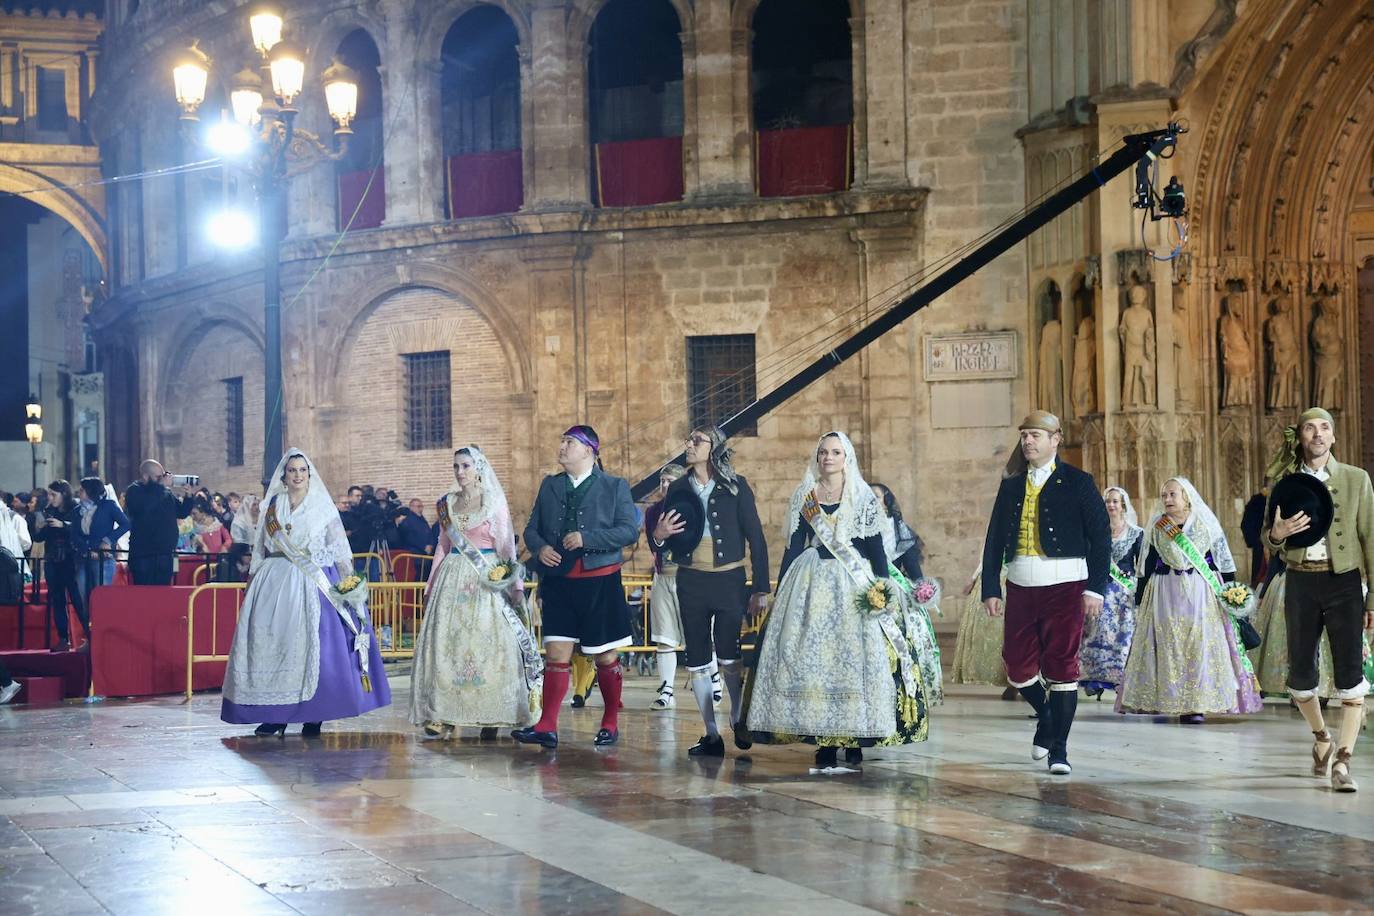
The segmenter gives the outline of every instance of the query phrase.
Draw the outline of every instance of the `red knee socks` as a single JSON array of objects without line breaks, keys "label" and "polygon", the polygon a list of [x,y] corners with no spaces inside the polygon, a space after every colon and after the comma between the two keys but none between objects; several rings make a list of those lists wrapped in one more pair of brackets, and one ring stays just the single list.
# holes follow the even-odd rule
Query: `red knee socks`
[{"label": "red knee socks", "polygon": [[604,705],[601,727],[614,732],[618,732],[618,713],[620,709],[623,681],[622,668],[617,660],[608,665],[597,664],[598,682]]},{"label": "red knee socks", "polygon": [[538,732],[556,732],[561,705],[568,689],[571,677],[571,665],[567,663],[548,662],[545,667],[542,694],[543,707],[541,717],[534,727]]}]

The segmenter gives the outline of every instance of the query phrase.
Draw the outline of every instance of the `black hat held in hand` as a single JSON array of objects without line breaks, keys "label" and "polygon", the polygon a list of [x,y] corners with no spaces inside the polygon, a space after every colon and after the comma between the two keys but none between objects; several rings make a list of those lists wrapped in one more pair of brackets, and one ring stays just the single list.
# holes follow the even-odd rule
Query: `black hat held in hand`
[{"label": "black hat held in hand", "polygon": [[1269,526],[1273,526],[1275,515],[1280,514],[1285,518],[1291,518],[1299,512],[1306,513],[1310,520],[1309,528],[1288,537],[1284,543],[1289,548],[1307,548],[1319,542],[1328,532],[1335,512],[1330,492],[1322,481],[1309,474],[1299,472],[1285,475],[1273,486],[1270,501],[1275,511],[1268,520]]}]

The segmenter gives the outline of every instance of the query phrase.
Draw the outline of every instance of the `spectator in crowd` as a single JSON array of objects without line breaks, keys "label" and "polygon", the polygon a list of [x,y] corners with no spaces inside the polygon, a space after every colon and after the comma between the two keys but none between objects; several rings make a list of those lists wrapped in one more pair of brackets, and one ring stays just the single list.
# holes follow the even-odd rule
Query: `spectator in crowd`
[{"label": "spectator in crowd", "polygon": [[224,494],[216,492],[211,498],[210,504],[214,515],[220,522],[226,531],[231,527],[233,518],[233,513],[229,506],[229,503]]},{"label": "spectator in crowd", "polygon": [[26,518],[13,508],[14,498],[8,493],[0,492],[0,546],[10,552],[18,563],[21,577],[25,582],[29,577],[26,557],[33,544]]},{"label": "spectator in crowd", "polygon": [[397,530],[397,537],[392,548],[409,553],[425,554],[429,545],[430,527],[421,513],[417,514],[413,508],[399,507],[393,510],[392,520]]},{"label": "spectator in crowd", "polygon": [[170,585],[173,577],[173,561],[178,539],[178,520],[187,518],[191,514],[192,502],[183,487],[180,496],[169,490],[170,476],[156,460],[145,460],[140,467],[141,480],[130,486],[126,494],[126,507],[131,527],[130,572],[135,585]]},{"label": "spectator in crowd", "polygon": [[193,542],[197,551],[209,554],[218,554],[226,552],[231,542],[230,530],[224,526],[214,504],[201,499],[193,502],[191,516],[195,532]]},{"label": "spectator in crowd", "polygon": [[[350,503],[355,499],[355,491],[357,500],[342,518],[349,543],[354,554],[379,553],[384,545],[383,532],[390,522],[385,516],[383,507],[379,504],[371,487],[350,487],[349,492]],[[357,571],[373,581],[379,581],[381,569],[375,558],[369,562],[359,559],[356,563]]]},{"label": "spectator in crowd", "polygon": [[81,519],[70,484],[64,480],[55,480],[48,486],[48,507],[44,514],[43,524],[37,533],[37,539],[45,543],[44,574],[48,591],[48,605],[60,640],[52,651],[65,652],[71,648],[67,604],[69,599],[76,611],[88,642],[90,634],[89,616],[83,596],[77,586],[76,576],[78,553],[82,545],[80,534]]},{"label": "spectator in crowd", "polygon": [[129,520],[117,501],[108,495],[105,484],[99,477],[86,477],[81,480],[80,525],[73,542],[79,545],[80,562],[77,567],[77,583],[85,604],[89,607],[90,594],[95,587],[113,583],[116,564],[116,552],[120,538],[129,531]]}]

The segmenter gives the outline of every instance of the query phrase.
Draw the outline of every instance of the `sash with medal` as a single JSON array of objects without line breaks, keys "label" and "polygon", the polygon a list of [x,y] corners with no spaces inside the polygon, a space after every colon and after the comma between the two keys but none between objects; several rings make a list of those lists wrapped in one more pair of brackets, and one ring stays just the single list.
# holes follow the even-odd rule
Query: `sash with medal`
[{"label": "sash with medal", "polygon": [[1112,581],[1129,593],[1133,593],[1135,588],[1135,580],[1121,569],[1114,560],[1109,562],[1109,575]]},{"label": "sash with medal", "polygon": [[353,648],[359,659],[362,676],[362,685],[365,692],[371,692],[369,672],[369,654],[370,636],[365,627],[367,619],[365,604],[360,602],[357,611],[357,620],[348,609],[348,603],[333,591],[333,585],[324,573],[312,560],[308,549],[297,543],[293,537],[289,525],[284,526],[279,522],[276,510],[277,502],[275,498],[268,508],[264,528],[265,533],[275,539],[283,556],[317,587],[353,636]]},{"label": "sash with medal", "polygon": [[[860,590],[867,590],[876,580],[869,563],[850,542],[839,537],[828,517],[821,508],[814,489],[803,501],[801,514],[810,524],[817,537],[835,558]],[[877,619],[881,628],[897,655],[901,677],[908,696],[914,697],[924,694],[919,673],[916,668],[906,636],[898,625],[893,612],[879,614]]]},{"label": "sash with medal", "polygon": [[[517,564],[510,586],[502,592],[503,600],[499,602],[503,617],[515,638],[520,653],[526,686],[531,691],[537,690],[543,675],[542,660],[532,634],[515,610],[520,603],[515,594],[519,580]],[[447,496],[438,503],[437,510],[438,520],[448,534],[455,549],[474,569],[481,580],[487,581],[490,572],[494,566],[489,555],[485,554],[470,541],[462,530],[454,523]]]}]

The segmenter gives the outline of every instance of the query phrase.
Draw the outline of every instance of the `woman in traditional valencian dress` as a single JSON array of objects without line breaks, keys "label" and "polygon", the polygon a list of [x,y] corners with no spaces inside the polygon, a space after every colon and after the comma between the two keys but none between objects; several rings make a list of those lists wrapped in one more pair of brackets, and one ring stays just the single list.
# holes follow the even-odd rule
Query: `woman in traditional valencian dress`
[{"label": "woman in traditional valencian dress", "polygon": [[894,578],[908,595],[903,607],[908,617],[907,626],[921,670],[928,703],[934,706],[943,702],[943,676],[940,653],[931,613],[939,613],[940,588],[936,580],[925,577],[923,567],[923,544],[919,537],[905,520],[894,494],[885,484],[875,482],[871,486],[883,509],[883,545]]},{"label": "woman in traditional valencian dress", "polygon": [[1144,534],[1128,494],[1122,487],[1110,486],[1103,492],[1111,531],[1110,575],[1102,609],[1098,616],[1085,619],[1080,651],[1080,684],[1088,695],[1100,697],[1105,689],[1116,689],[1121,680],[1135,628],[1135,607],[1136,567]]},{"label": "woman in traditional valencian dress", "polygon": [[962,607],[949,681],[953,683],[999,686],[1005,688],[1001,698],[1010,701],[1019,700],[1019,693],[1007,683],[1005,663],[1002,658],[1004,618],[989,616],[982,602],[980,588],[982,569],[981,563],[963,589],[964,603]]},{"label": "woman in traditional valencian dress", "polygon": [[495,739],[499,727],[523,727],[537,721],[542,669],[538,648],[523,618],[523,575],[515,556],[515,540],[507,500],[496,474],[484,454],[474,444],[454,452],[454,487],[437,501],[439,541],[428,585],[425,614],[416,645],[409,721],[424,728],[426,735],[451,737],[457,726],[479,726],[483,740]]},{"label": "woman in traditional valencian dress", "polygon": [[[824,435],[789,506],[784,536],[787,546],[780,568],[778,595],[761,633],[757,667],[750,681],[745,716],[755,741],[771,743],[809,742],[817,745],[816,766],[822,771],[835,767],[838,748],[846,748],[846,763],[862,761],[862,747],[903,744],[924,740],[927,734],[927,702],[919,665],[907,628],[907,616],[898,605],[878,614],[858,609],[855,600],[877,581],[888,581],[888,560],[883,548],[883,510],[860,473],[853,446],[844,433],[832,432]],[[900,589],[889,590],[900,599]]]},{"label": "woman in traditional valencian dress", "polygon": [[1222,582],[1235,581],[1235,563],[1219,522],[1186,478],[1170,478],[1162,487],[1163,512],[1152,521],[1144,536],[1135,632],[1118,695],[1118,711],[1175,714],[1185,724],[1200,724],[1207,713],[1252,713],[1263,707],[1253,675],[1238,643],[1235,626],[1218,596]]},{"label": "woman in traditional valencian dress", "polygon": [[352,554],[337,508],[313,465],[301,451],[292,448],[280,461],[262,504],[253,544],[249,583],[236,629],[225,676],[221,719],[232,724],[261,723],[257,735],[284,734],[287,723],[303,722],[302,736],[318,736],[322,721],[357,716],[390,703],[390,692],[367,608],[365,584],[340,595],[336,587],[353,574]]}]

